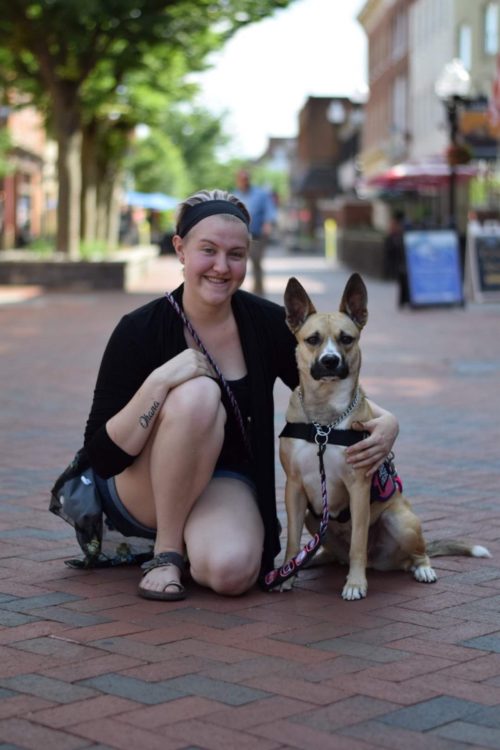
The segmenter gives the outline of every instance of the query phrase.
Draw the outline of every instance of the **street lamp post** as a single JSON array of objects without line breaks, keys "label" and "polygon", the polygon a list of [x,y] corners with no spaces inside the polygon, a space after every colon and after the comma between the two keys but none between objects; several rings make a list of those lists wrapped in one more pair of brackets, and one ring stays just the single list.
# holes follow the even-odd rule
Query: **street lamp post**
[{"label": "street lamp post", "polygon": [[[449,215],[451,228],[457,229],[456,212],[456,166],[453,157],[453,150],[449,162],[449,197],[448,201],[449,209]],[[446,102],[450,142],[450,147],[452,150],[457,146],[458,114],[457,108],[459,103],[455,95]]]},{"label": "street lamp post", "polygon": [[448,204],[450,224],[452,228],[457,229],[456,202],[456,166],[454,160],[454,151],[457,146],[458,124],[458,106],[467,100],[470,89],[470,76],[460,59],[455,59],[445,65],[435,85],[435,92],[446,108],[449,133],[450,156],[448,160],[449,170],[449,183]]}]

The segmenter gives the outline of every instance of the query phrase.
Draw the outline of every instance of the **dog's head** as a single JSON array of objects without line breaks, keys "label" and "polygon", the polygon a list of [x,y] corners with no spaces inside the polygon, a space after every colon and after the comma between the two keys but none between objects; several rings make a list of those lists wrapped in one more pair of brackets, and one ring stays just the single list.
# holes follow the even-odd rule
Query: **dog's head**
[{"label": "dog's head", "polygon": [[361,360],[358,342],[361,330],[367,322],[367,291],[360,274],[354,273],[349,279],[344,290],[338,312],[330,313],[318,313],[306,292],[298,280],[293,277],[289,279],[284,296],[287,324],[297,340],[297,363],[301,373],[308,373],[315,380],[319,381],[344,379],[351,375],[358,376]]}]

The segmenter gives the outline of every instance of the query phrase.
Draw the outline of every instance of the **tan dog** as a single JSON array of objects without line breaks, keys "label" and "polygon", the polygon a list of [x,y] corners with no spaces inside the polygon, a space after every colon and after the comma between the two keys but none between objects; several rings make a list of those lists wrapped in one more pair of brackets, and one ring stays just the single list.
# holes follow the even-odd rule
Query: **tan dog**
[{"label": "tan dog", "polygon": [[[451,540],[426,545],[419,520],[412,510],[409,502],[397,488],[390,499],[370,503],[372,479],[365,476],[365,470],[355,470],[344,460],[345,447],[328,443],[323,456],[330,518],[319,556],[350,565],[342,596],[346,600],[365,598],[367,591],[366,568],[411,570],[417,581],[429,583],[436,581],[436,575],[430,564],[429,555],[458,554],[490,557],[486,548]],[[304,289],[294,277],[289,280],[285,293],[285,305],[288,325],[297,338],[296,355],[301,385],[291,395],[286,417],[288,423],[315,423],[333,429],[348,430],[354,422],[364,422],[372,418],[370,406],[359,385],[361,354],[359,343],[360,333],[367,321],[367,290],[361,277],[354,273],[347,282],[338,312],[318,314]],[[317,533],[323,505],[318,459],[318,444],[294,437],[280,437],[280,457],[286,476],[285,500],[288,522],[286,560],[293,558],[299,550],[304,520],[311,535]],[[291,589],[293,578],[281,585],[281,590]],[[344,518],[350,509],[350,521]]]}]

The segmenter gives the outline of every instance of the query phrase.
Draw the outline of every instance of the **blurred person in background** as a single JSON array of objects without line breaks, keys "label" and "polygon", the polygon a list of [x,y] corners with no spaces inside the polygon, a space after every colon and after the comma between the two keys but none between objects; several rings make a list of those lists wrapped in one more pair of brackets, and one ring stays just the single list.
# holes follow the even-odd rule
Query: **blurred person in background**
[{"label": "blurred person in background", "polygon": [[250,175],[247,170],[241,169],[236,173],[236,188],[233,194],[244,203],[250,214],[250,230],[252,237],[250,252],[250,258],[252,262],[253,278],[253,292],[258,295],[264,295],[264,287],[262,262],[276,219],[276,202],[271,192],[265,189],[252,184]]},{"label": "blurred person in background", "polygon": [[405,213],[401,210],[395,210],[392,214],[390,219],[389,230],[384,242],[386,272],[386,276],[397,281],[398,287],[398,297],[397,304],[400,309],[410,302],[409,294],[407,269],[404,242],[405,220]]}]

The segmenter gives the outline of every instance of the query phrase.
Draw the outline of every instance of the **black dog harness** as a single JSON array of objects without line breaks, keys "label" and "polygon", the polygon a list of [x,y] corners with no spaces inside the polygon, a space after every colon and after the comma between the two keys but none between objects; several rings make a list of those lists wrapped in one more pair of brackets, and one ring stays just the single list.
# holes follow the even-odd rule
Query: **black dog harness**
[{"label": "black dog harness", "polygon": [[287,423],[278,437],[288,437],[301,439],[309,442],[318,444],[317,438],[317,434],[326,436],[326,443],[344,446],[351,446],[367,437],[370,433],[349,429],[344,430],[336,429],[331,429],[327,426],[322,425],[318,426],[313,423]]},{"label": "black dog harness", "polygon": [[[319,426],[313,423],[287,423],[278,437],[288,437],[301,439],[313,443],[317,443],[316,437],[318,434],[326,436],[326,443],[348,447],[355,444],[368,436],[369,433],[351,429],[339,430],[341,429],[330,429],[326,426]],[[334,517],[329,513],[329,520],[334,520],[340,523],[345,523],[349,521],[351,517],[349,506],[340,511],[338,515]],[[316,518],[322,518],[321,514],[317,513],[308,502],[308,511]],[[373,502],[373,496],[370,501]]]}]

